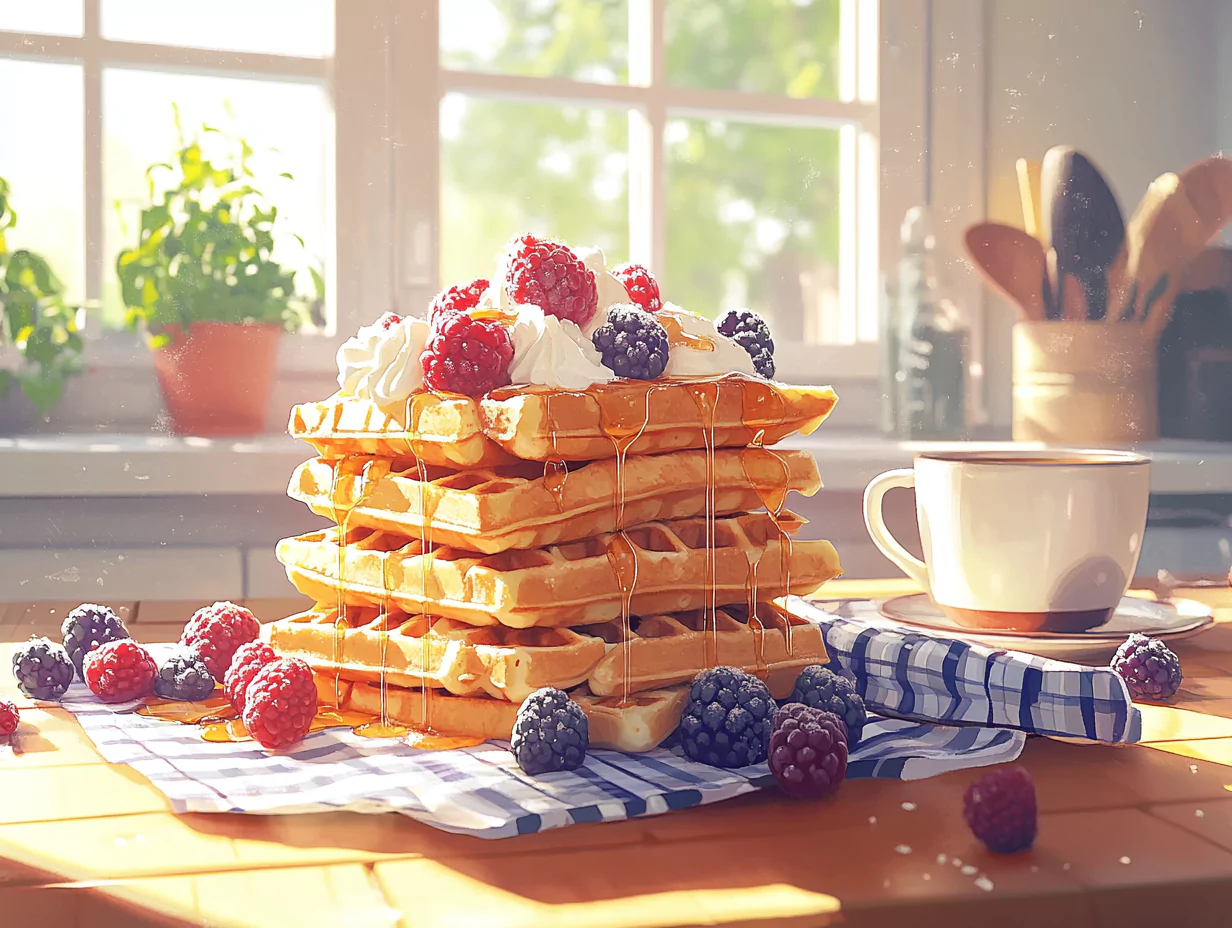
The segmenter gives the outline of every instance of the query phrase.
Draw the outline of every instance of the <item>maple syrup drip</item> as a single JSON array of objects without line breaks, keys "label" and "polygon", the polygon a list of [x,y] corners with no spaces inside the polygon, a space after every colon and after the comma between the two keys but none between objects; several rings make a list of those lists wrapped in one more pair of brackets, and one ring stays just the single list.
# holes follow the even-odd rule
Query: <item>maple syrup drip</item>
[{"label": "maple syrup drip", "polygon": [[556,419],[553,413],[552,401],[558,394],[550,393],[545,396],[545,409],[553,458],[544,462],[544,485],[552,495],[558,512],[564,512],[563,494],[569,471],[567,463],[559,454],[558,445],[558,428]]},{"label": "maple syrup drip", "polygon": [[624,530],[625,498],[625,482],[624,465],[627,452],[646,430],[650,416],[650,398],[655,386],[647,384],[644,391],[640,425],[637,421],[636,405],[628,403],[617,406],[614,395],[601,391],[594,395],[599,409],[599,423],[604,434],[613,442],[615,457],[616,498],[614,516],[615,534],[608,543],[607,556],[614,571],[621,597],[621,619],[623,654],[622,700],[628,701],[632,670],[632,655],[631,602],[637,580],[637,563],[636,550]]},{"label": "maple syrup drip", "polygon": [[656,701],[655,697],[636,696],[619,698],[615,696],[609,696],[596,700],[593,704],[599,707],[618,709],[633,706],[646,706],[653,705]]},{"label": "maple syrup drip", "polygon": [[361,737],[377,739],[394,739],[405,738],[411,730],[391,723],[387,717],[384,702],[381,707],[382,718],[369,721],[354,727],[352,730],[354,734]]},{"label": "maple syrup drip", "polygon": [[[429,562],[434,552],[433,521],[440,494],[427,493],[429,474],[422,455],[422,442],[418,440],[418,419],[416,419],[416,436],[412,450],[419,470],[419,498],[422,527],[420,550],[422,610],[424,621],[421,637],[421,666],[426,667],[430,659],[428,635],[435,621],[430,611],[429,582]],[[422,731],[428,732],[432,731],[432,688],[424,686],[420,724]],[[380,676],[381,725],[392,728],[388,717],[387,700],[386,666],[383,655]]]},{"label": "maple syrup drip", "polygon": [[703,629],[709,621],[709,635],[705,642],[705,666],[716,666],[718,658],[717,602],[715,499],[715,420],[721,381],[698,381],[688,387],[700,414],[706,471],[704,534],[707,582],[706,601],[703,610]]},{"label": "maple syrup drip", "polygon": [[238,718],[229,720],[209,722],[201,725],[201,736],[204,741],[217,743],[222,742],[238,742],[252,740],[243,724]]},{"label": "maple syrup drip", "polygon": [[485,739],[481,737],[468,735],[453,735],[426,731],[408,730],[404,736],[407,744],[413,748],[424,750],[454,750],[467,747],[477,746],[485,743]]},{"label": "maple syrup drip", "polygon": [[667,335],[669,347],[686,347],[694,350],[712,352],[716,350],[716,344],[713,339],[703,336],[694,336],[685,332],[678,319],[670,313],[661,313],[656,315],[657,320],[661,323]]},{"label": "maple syrup drip", "polygon": [[136,710],[136,714],[151,718],[188,724],[217,721],[233,718],[236,714],[226,696],[218,694],[199,702],[188,702],[163,699],[158,697],[151,697],[140,707]]}]

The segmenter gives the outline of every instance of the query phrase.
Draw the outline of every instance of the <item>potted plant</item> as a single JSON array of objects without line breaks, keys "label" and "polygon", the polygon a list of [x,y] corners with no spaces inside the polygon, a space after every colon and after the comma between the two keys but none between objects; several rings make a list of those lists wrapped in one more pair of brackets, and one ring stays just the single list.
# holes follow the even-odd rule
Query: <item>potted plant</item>
[{"label": "potted plant", "polygon": [[[141,212],[137,245],[118,254],[117,271],[129,326],[144,328],[173,430],[183,435],[253,434],[264,429],[281,333],[296,330],[307,318],[294,289],[294,274],[272,257],[278,211],[252,185],[251,146],[208,126],[198,137],[185,141],[182,131],[174,165],[154,164],[146,172],[152,203]],[[222,157],[212,160],[203,153],[202,138],[209,133],[224,149]],[[156,196],[154,175],[159,172],[170,173],[171,184]]]},{"label": "potted plant", "polygon": [[0,399],[7,397],[15,384],[40,416],[45,416],[59,401],[69,378],[81,372],[82,337],[80,333],[83,312],[80,308],[67,304],[63,297],[63,286],[43,257],[24,249],[9,251],[5,233],[16,226],[17,216],[10,203],[10,185],[0,177],[0,345],[13,345],[20,359],[15,370],[0,368]]}]

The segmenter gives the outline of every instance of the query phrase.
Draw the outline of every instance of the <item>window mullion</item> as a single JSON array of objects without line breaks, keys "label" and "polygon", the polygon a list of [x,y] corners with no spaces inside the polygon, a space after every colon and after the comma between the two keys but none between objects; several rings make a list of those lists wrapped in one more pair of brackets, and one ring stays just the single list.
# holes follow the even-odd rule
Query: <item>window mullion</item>
[{"label": "window mullion", "polygon": [[652,69],[650,86],[651,94],[648,109],[648,120],[650,128],[650,178],[651,266],[661,282],[667,279],[667,223],[664,133],[667,115],[666,98],[666,41],[664,31],[667,0],[652,0],[650,31]]},{"label": "window mullion", "polygon": [[[85,246],[85,292],[87,301],[101,301],[102,295],[104,248],[103,191],[103,132],[101,56],[100,51],[100,0],[84,0],[83,116],[84,214]],[[101,322],[95,313],[90,324],[90,329],[101,329]],[[91,331],[92,335],[98,336],[99,331]]]}]

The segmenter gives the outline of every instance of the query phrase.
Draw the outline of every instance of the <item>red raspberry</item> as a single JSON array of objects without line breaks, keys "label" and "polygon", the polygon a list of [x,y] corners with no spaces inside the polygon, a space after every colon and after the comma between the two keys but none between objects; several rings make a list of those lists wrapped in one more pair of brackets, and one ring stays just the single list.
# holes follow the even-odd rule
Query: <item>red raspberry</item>
[{"label": "red raspberry", "polygon": [[198,610],[186,624],[179,643],[197,651],[216,681],[222,682],[237,647],[259,637],[260,627],[258,621],[250,610],[229,602],[218,602]]},{"label": "red raspberry", "polygon": [[593,318],[598,306],[597,284],[594,273],[566,245],[525,235],[513,242],[505,284],[510,296],[517,303],[538,305],[544,313],[570,320],[583,328]]},{"label": "red raspberry", "polygon": [[4,699],[0,699],[0,735],[8,736],[15,733],[19,724],[19,713],[15,704],[10,700]]},{"label": "red raspberry", "polygon": [[790,703],[777,710],[769,746],[768,764],[771,772],[785,794],[794,798],[821,798],[835,792],[845,777],[848,757],[848,731],[842,719],[833,713],[797,703]]},{"label": "red raspberry", "polygon": [[1014,765],[995,769],[968,788],[964,796],[964,817],[973,834],[991,850],[998,853],[1014,853],[1028,848],[1033,844],[1037,831],[1037,805],[1034,783],[1029,773],[1022,766]]},{"label": "red raspberry", "polygon": [[261,668],[248,686],[242,721],[248,733],[266,748],[277,748],[300,740],[307,734],[317,708],[317,691],[312,672],[306,663],[296,658],[282,658],[267,664]]},{"label": "red raspberry", "polygon": [[508,329],[496,322],[473,319],[465,314],[451,314],[436,326],[421,357],[425,382],[430,390],[476,396],[481,396],[491,390],[510,383],[509,368],[514,353]]},{"label": "red raspberry", "polygon": [[429,321],[434,327],[451,314],[457,312],[468,312],[476,307],[489,286],[489,281],[485,279],[477,279],[468,284],[452,286],[443,290],[435,296],[429,305],[428,314]]},{"label": "red raspberry", "polygon": [[144,648],[131,639],[125,638],[111,641],[88,653],[83,661],[83,676],[89,689],[107,702],[122,702],[138,698],[152,693],[157,670],[154,660]]},{"label": "red raspberry", "polygon": [[389,331],[395,326],[402,322],[402,317],[392,312],[386,312],[379,318],[375,324],[385,331]]},{"label": "red raspberry", "polygon": [[628,263],[614,268],[611,272],[624,286],[630,300],[648,312],[657,312],[662,306],[659,285],[649,270],[640,264]]},{"label": "red raspberry", "polygon": [[267,664],[277,659],[277,655],[269,645],[257,639],[242,645],[236,650],[224,678],[224,693],[237,713],[242,716],[245,706],[245,697],[247,688],[260,669]]}]

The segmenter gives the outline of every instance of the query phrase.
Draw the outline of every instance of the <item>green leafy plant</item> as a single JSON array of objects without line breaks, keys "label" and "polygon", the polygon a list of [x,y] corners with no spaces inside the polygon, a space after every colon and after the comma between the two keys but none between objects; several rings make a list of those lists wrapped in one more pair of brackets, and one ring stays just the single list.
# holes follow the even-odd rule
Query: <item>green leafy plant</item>
[{"label": "green leafy plant", "polygon": [[80,328],[83,312],[64,301],[62,284],[43,257],[24,249],[9,252],[5,233],[16,226],[17,216],[10,203],[10,184],[0,177],[0,343],[13,344],[23,360],[16,371],[0,370],[0,397],[7,396],[15,382],[40,414],[44,415],[59,402],[69,378],[80,373],[83,344]]},{"label": "green leafy plant", "polygon": [[[179,326],[186,331],[193,322],[279,323],[292,332],[308,321],[307,309],[294,290],[295,273],[272,258],[277,211],[252,184],[253,174],[249,164],[254,149],[245,141],[206,125],[197,137],[185,139],[182,129],[175,164],[156,163],[146,170],[152,204],[141,211],[137,246],[120,252],[116,269],[130,328],[145,323],[155,348],[170,342],[167,326]],[[223,146],[222,157],[212,160],[203,153],[202,138],[212,134]],[[170,174],[171,184],[156,195],[157,174]]]}]

